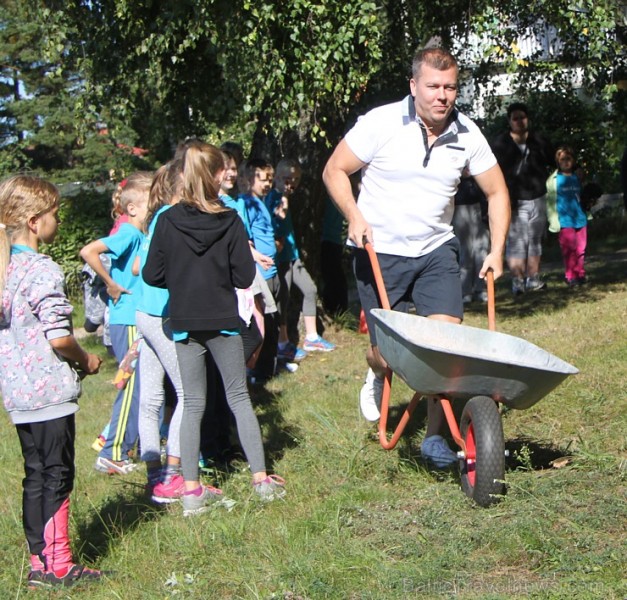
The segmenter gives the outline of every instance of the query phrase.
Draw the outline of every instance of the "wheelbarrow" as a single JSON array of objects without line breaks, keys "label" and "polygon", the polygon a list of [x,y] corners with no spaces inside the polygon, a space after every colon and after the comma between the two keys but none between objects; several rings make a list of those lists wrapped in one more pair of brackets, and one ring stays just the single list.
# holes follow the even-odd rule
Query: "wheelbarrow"
[{"label": "wheelbarrow", "polygon": [[[383,309],[372,309],[377,345],[388,366],[385,374],[379,424],[379,439],[382,447],[388,450],[394,448],[419,400],[424,396],[435,397],[442,407],[453,441],[457,443],[462,490],[478,504],[485,507],[497,502],[504,494],[505,462],[505,445],[499,403],[514,410],[530,408],[569,376],[579,372],[575,367],[544,350],[522,339],[495,331],[495,301],[493,272],[489,271],[487,277],[489,330],[444,322],[391,310],[377,258],[372,245],[368,243],[365,247],[369,255]],[[397,374],[415,393],[390,440],[386,431],[393,372]],[[454,399],[466,402],[458,425],[451,406]]]}]

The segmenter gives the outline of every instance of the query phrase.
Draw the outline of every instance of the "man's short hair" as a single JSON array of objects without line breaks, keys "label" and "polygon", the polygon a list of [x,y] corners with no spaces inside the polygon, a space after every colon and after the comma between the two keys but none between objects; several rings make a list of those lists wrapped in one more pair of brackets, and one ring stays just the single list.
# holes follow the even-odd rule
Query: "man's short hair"
[{"label": "man's short hair", "polygon": [[300,164],[296,159],[288,158],[284,158],[279,161],[276,167],[275,172],[276,175],[282,175],[294,171],[302,174],[302,168]]},{"label": "man's short hair", "polygon": [[412,63],[412,76],[416,81],[419,77],[422,65],[426,64],[432,68],[443,71],[453,68],[458,69],[458,63],[454,56],[447,50],[437,47],[419,49],[415,54]]},{"label": "man's short hair", "polygon": [[509,105],[507,109],[507,118],[509,119],[514,112],[518,111],[522,112],[527,116],[529,116],[527,105],[521,102],[514,102]]}]

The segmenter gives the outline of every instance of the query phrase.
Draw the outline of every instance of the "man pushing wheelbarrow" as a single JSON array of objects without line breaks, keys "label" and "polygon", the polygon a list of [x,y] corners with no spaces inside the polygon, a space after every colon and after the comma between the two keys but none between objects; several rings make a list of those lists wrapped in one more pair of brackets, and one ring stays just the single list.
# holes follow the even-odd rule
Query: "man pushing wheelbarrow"
[{"label": "man pushing wheelbarrow", "polygon": [[[394,310],[406,312],[411,301],[418,316],[459,325],[464,317],[459,262],[459,246],[451,224],[457,188],[466,167],[487,198],[491,246],[480,273],[483,278],[491,270],[495,278],[501,277],[505,242],[510,220],[510,202],[504,178],[487,141],[475,124],[456,109],[458,66],[455,58],[441,47],[418,50],[413,60],[409,95],[401,101],[376,108],[361,117],[336,148],[326,165],[323,176],[329,194],[348,222],[348,244],[354,247],[354,268],[360,300],[367,320],[371,345],[367,353],[368,371],[359,399],[361,412],[368,421],[377,421],[380,417],[381,400],[388,366],[380,352],[372,309],[382,306],[366,246],[370,244],[376,253],[390,307]],[[446,418],[438,396],[428,398],[428,423],[421,449],[422,456],[435,468],[446,468],[458,462],[458,456],[440,434]],[[353,197],[349,176],[362,169],[361,190],[357,203]]]}]

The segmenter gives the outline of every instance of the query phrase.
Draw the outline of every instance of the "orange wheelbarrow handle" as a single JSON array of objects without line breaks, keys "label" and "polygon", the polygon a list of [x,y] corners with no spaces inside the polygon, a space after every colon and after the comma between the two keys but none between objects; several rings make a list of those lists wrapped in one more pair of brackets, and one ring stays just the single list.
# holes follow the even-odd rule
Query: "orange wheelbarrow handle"
[{"label": "orange wheelbarrow handle", "polygon": [[[387,420],[389,412],[389,402],[391,394],[392,370],[388,365],[385,374],[378,430],[380,444],[384,449],[389,450],[393,449],[398,442],[421,396],[417,392],[406,409],[391,438],[388,440],[387,431]],[[364,239],[364,247],[368,254],[372,268],[382,308],[390,310],[390,306],[381,271],[377,255],[371,243]]]},{"label": "orange wheelbarrow handle", "polygon": [[[380,445],[387,450],[391,450],[396,446],[411,416],[421,397],[420,393],[415,393],[403,414],[392,437],[388,439],[387,430],[387,420],[389,412],[389,402],[391,394],[392,370],[388,365],[385,374],[378,430]],[[363,243],[370,260],[382,308],[390,310],[390,306],[377,255],[371,243],[365,237]],[[488,309],[488,326],[491,331],[496,331],[494,274],[490,268],[487,275]],[[464,444],[459,433],[459,429],[453,415],[452,408],[449,400],[441,398],[447,422],[456,442],[464,449]]]}]

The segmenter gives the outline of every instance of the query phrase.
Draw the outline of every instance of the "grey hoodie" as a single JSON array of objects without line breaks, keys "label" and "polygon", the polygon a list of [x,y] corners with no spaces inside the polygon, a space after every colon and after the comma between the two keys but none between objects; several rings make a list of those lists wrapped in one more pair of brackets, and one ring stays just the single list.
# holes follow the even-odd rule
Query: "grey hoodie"
[{"label": "grey hoodie", "polygon": [[21,252],[11,256],[0,312],[0,385],[5,406],[14,424],[45,421],[69,415],[78,410],[77,400],[81,391],[80,380],[73,367],[54,351],[48,340],[72,335],[71,313],[73,309],[64,292],[64,276],[62,270],[50,257],[34,252]]}]

